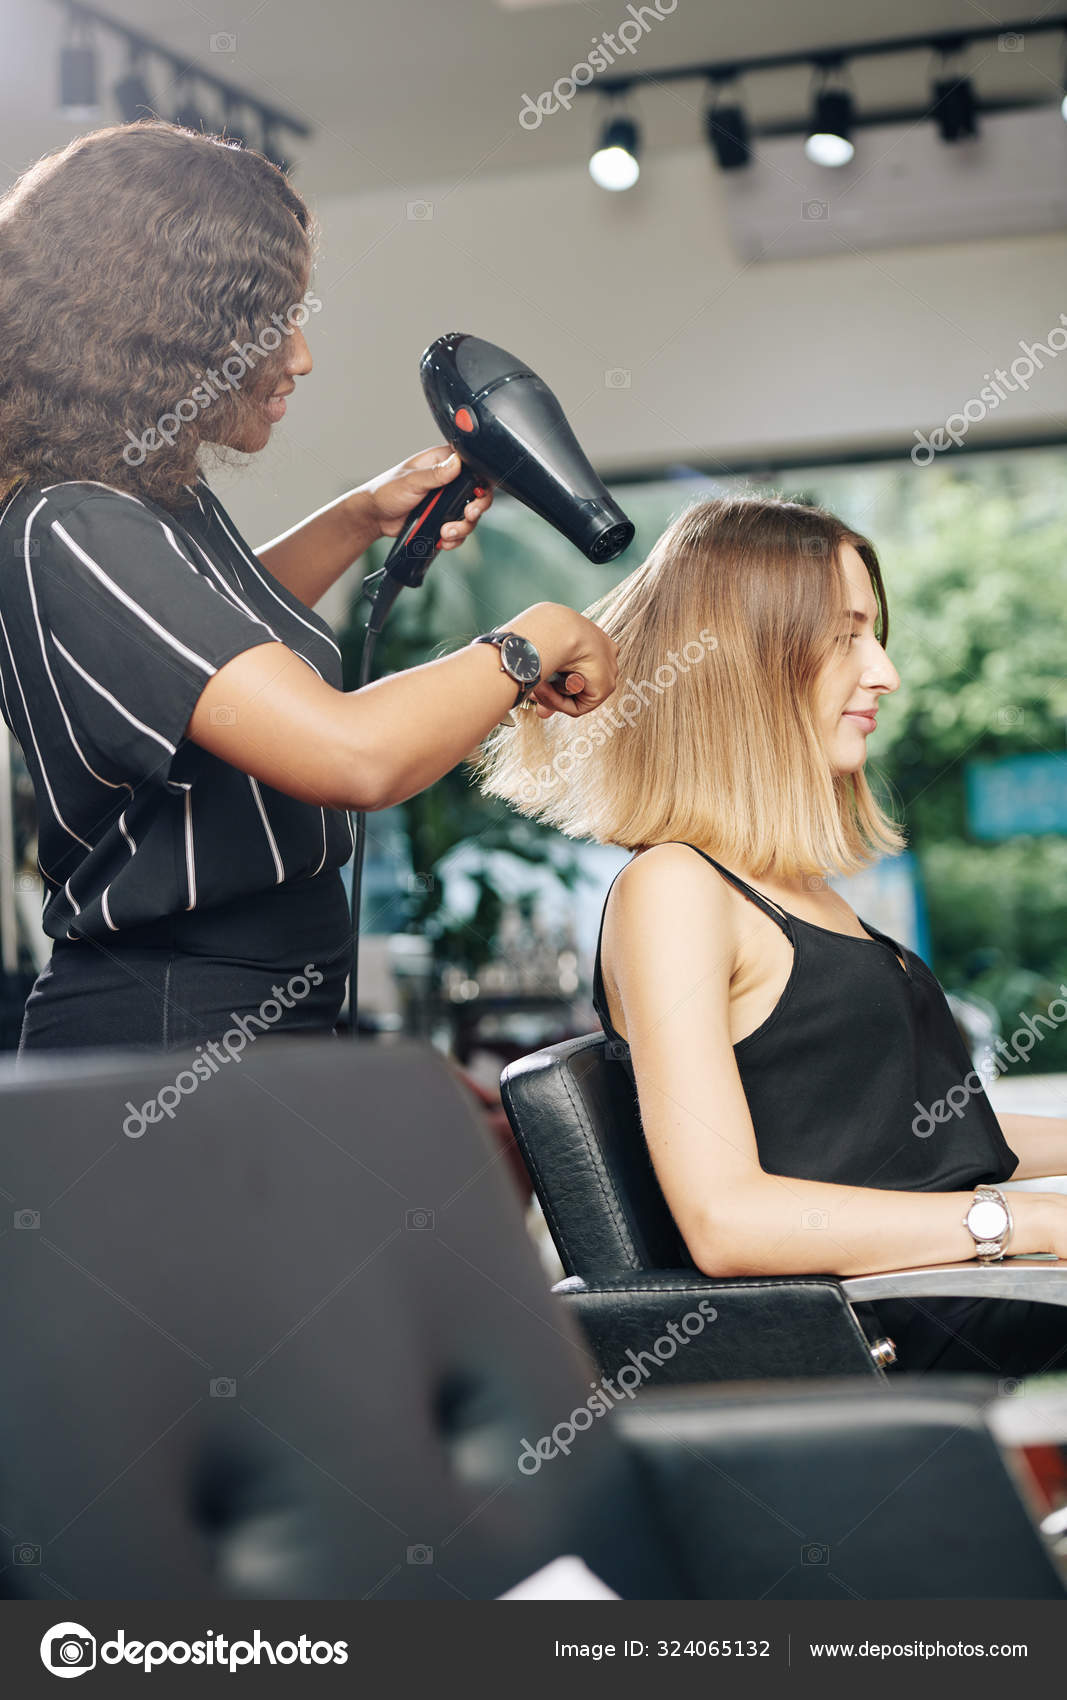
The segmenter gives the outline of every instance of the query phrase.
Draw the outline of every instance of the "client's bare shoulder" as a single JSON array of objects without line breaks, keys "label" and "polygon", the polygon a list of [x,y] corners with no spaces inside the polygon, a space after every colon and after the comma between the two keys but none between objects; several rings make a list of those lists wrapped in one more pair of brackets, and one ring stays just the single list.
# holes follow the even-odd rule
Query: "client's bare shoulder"
[{"label": "client's bare shoulder", "polygon": [[670,842],[655,845],[638,852],[615,879],[605,911],[601,966],[611,1023],[626,1038],[625,1006],[633,1001],[637,989],[661,1002],[664,1013],[695,977],[727,1007],[737,948],[736,914],[731,887],[703,857],[686,844]]}]

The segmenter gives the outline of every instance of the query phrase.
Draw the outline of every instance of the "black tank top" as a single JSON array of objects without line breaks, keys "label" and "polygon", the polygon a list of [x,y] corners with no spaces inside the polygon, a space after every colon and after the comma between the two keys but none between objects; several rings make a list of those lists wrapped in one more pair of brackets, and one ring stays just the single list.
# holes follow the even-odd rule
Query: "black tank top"
[{"label": "black tank top", "polygon": [[[779,909],[735,874],[690,845],[781,928],[793,946],[793,967],[778,1003],[758,1028],[732,1046],[751,1114],[762,1168],[784,1176],[893,1190],[961,1190],[1010,1178],[1019,1158],[1008,1146],[955,1022],[941,985],[920,957],[862,921],[868,939],[840,934]],[[605,1032],[632,1073],[627,1043],[611,1024],[601,972],[602,915],[594,968],[593,1005]]]}]

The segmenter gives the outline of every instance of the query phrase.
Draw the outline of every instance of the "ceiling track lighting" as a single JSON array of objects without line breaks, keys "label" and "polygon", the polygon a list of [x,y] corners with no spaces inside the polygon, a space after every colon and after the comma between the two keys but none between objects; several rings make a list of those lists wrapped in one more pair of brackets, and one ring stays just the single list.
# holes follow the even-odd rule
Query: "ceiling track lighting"
[{"label": "ceiling track lighting", "polygon": [[[247,140],[250,133],[262,139],[262,153],[285,172],[293,168],[278,139],[279,131],[306,137],[312,134],[311,127],[301,119],[250,96],[230,82],[178,57],[173,49],[79,0],[58,0],[64,5],[67,21],[59,58],[59,110],[63,116],[79,121],[100,118],[94,35],[103,30],[124,44],[128,53],[128,67],[111,90],[123,124],[159,116],[145,76],[144,61],[148,57],[162,61],[170,81],[178,83],[177,106],[172,122],[199,133],[219,133],[219,124],[205,112],[199,95],[205,88],[216,98],[223,112],[224,133],[239,146],[257,145]],[[254,116],[252,126],[230,121],[244,107]]]},{"label": "ceiling track lighting", "polygon": [[[626,76],[601,78],[579,86],[577,92],[610,99],[643,85],[704,78],[713,88],[703,115],[704,139],[724,172],[744,168],[754,157],[753,138],[801,135],[806,158],[822,167],[839,168],[855,158],[855,131],[865,126],[933,122],[943,143],[954,144],[977,136],[981,114],[1024,112],[1049,104],[1047,92],[980,98],[970,75],[950,63],[975,42],[995,43],[1006,52],[1034,36],[1060,32],[1067,50],[1067,14],[987,24],[956,33],[905,36],[717,62],[627,72]],[[851,90],[841,84],[848,70],[857,59],[925,52],[940,56],[938,70],[922,103],[860,112]],[[740,101],[723,97],[722,87],[750,74],[807,67],[816,73],[810,116],[753,124]],[[638,179],[639,132],[633,120],[619,118],[604,126],[589,166],[594,179],[608,189],[626,188]],[[1067,63],[1065,59],[1056,100],[1067,121]]]}]

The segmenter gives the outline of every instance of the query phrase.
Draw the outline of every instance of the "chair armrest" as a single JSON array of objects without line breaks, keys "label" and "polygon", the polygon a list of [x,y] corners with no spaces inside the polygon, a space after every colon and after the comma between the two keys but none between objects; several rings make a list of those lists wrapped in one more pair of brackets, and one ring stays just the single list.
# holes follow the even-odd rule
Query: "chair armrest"
[{"label": "chair armrest", "polygon": [[1042,1252],[1006,1258],[990,1265],[970,1261],[840,1278],[840,1284],[846,1299],[851,1302],[869,1302],[898,1297],[929,1297],[956,1296],[1013,1299],[1067,1305],[1067,1260],[1050,1257]]},{"label": "chair armrest", "polygon": [[886,1376],[872,1356],[872,1344],[834,1275],[723,1280],[680,1269],[624,1272],[614,1276],[565,1278],[552,1289],[577,1320],[603,1373],[610,1376],[628,1366],[642,1374],[641,1385],[759,1379],[777,1377],[873,1376],[884,1382]]},{"label": "chair armrest", "polygon": [[695,1387],[652,1390],[615,1411],[612,1422],[643,1476],[697,1597],[707,1599],[1067,1599],[1067,1588],[1024,1500],[986,1418],[989,1385],[965,1376],[927,1374],[919,1383],[871,1385],[849,1377],[799,1389],[774,1383],[708,1392]]}]

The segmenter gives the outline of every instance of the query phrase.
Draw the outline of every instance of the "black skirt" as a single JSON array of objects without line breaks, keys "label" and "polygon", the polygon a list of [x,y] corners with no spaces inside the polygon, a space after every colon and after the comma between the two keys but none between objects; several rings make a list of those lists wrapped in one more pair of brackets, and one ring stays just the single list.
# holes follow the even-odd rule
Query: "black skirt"
[{"label": "black skirt", "polygon": [[340,871],[330,870],[213,909],[185,912],[116,935],[113,945],[91,938],[57,941],[27,1000],[18,1055],[53,1049],[176,1049],[216,1040],[233,1053],[266,1036],[333,1031],[343,1001],[350,960],[350,916]]}]

